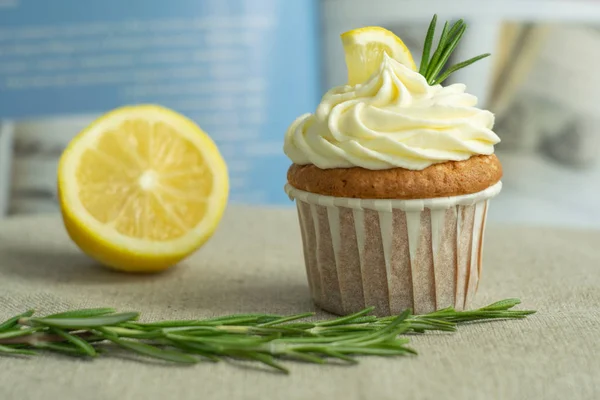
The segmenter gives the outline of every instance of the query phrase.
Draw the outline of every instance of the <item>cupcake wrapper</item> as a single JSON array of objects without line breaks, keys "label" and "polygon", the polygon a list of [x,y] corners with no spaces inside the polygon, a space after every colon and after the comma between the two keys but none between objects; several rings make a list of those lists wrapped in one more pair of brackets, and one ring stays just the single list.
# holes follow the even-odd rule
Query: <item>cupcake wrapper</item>
[{"label": "cupcake wrapper", "polygon": [[373,305],[378,315],[398,314],[409,307],[419,314],[451,306],[459,310],[467,308],[477,289],[481,273],[485,223],[488,207],[488,200],[501,190],[501,182],[481,192],[465,196],[420,200],[371,200],[336,198],[304,192],[287,185],[285,190],[297,203],[308,280],[312,296],[316,304],[327,311],[343,315],[359,311]]}]

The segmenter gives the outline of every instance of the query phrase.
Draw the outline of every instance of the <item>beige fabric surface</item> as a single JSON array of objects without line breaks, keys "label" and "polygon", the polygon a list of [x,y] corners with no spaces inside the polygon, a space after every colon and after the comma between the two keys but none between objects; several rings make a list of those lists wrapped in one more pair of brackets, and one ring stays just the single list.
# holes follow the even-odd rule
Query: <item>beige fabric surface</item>
[{"label": "beige fabric surface", "polygon": [[[290,377],[231,363],[207,364],[183,367],[112,356],[86,361],[51,355],[32,358],[0,357],[0,399],[265,399],[600,399],[600,232],[591,232],[490,226],[486,238],[483,276],[475,306],[510,297],[521,297],[524,307],[540,311],[528,320],[468,325],[453,334],[431,334],[412,338],[412,345],[421,355],[396,359],[364,358],[358,366],[319,366],[289,363]],[[32,307],[44,313],[79,307],[113,306],[121,310],[143,311],[143,319],[188,318],[243,312],[295,313],[313,310],[306,281],[296,210],[288,209],[230,208],[215,237],[188,261],[164,274],[145,276],[123,275],[99,267],[73,247],[56,216],[19,218],[0,220],[0,320]]]}]

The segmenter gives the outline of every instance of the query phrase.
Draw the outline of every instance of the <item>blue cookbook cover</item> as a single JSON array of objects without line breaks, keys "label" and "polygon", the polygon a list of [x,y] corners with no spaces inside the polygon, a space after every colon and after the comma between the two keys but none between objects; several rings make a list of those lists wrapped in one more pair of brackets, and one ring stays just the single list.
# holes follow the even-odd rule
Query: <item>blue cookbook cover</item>
[{"label": "blue cookbook cover", "polygon": [[282,152],[283,135],[287,126],[297,115],[314,109],[319,97],[317,33],[318,27],[317,2],[313,0],[129,0],[82,1],[78,0],[0,0],[0,120],[13,131],[12,177],[9,192],[10,209],[14,212],[33,212],[54,208],[55,164],[67,141],[98,115],[120,105],[136,103],[157,103],[174,109],[194,119],[216,142],[229,165],[231,178],[231,203],[287,204],[282,188],[288,163]]}]

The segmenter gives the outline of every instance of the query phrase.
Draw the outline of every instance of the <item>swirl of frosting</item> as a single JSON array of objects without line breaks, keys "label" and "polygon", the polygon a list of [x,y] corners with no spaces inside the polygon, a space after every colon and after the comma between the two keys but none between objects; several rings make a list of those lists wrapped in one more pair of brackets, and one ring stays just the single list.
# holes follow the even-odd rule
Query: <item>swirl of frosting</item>
[{"label": "swirl of frosting", "polygon": [[429,85],[423,76],[385,55],[379,71],[363,84],[335,87],[325,94],[315,113],[302,115],[291,124],[285,136],[284,152],[294,163],[299,165],[312,164],[322,169],[360,167],[372,170],[389,169],[399,167],[412,170],[421,170],[433,164],[448,161],[463,161],[474,155],[488,155],[494,153],[494,145],[501,141],[492,130],[495,116],[489,111],[476,108],[477,98],[465,92],[466,86],[462,84],[455,84],[444,87],[440,85]]}]

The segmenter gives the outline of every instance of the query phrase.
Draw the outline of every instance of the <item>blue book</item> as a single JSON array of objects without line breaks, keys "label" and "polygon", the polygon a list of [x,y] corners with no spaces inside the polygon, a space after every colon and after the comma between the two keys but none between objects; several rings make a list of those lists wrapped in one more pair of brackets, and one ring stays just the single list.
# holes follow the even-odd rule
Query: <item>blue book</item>
[{"label": "blue book", "polygon": [[[0,0],[0,120],[11,122],[15,128],[15,159],[33,168],[35,157],[48,150],[55,159],[73,135],[95,116],[125,104],[154,103],[171,108],[192,118],[215,140],[230,168],[232,203],[289,204],[282,188],[289,162],[282,152],[285,129],[298,115],[314,110],[319,98],[318,4],[316,0],[131,0],[84,1],[80,0]],[[30,188],[22,194],[40,195],[40,190]],[[54,187],[54,176],[47,175],[49,180],[48,187]],[[12,182],[18,187],[28,185]]]}]

